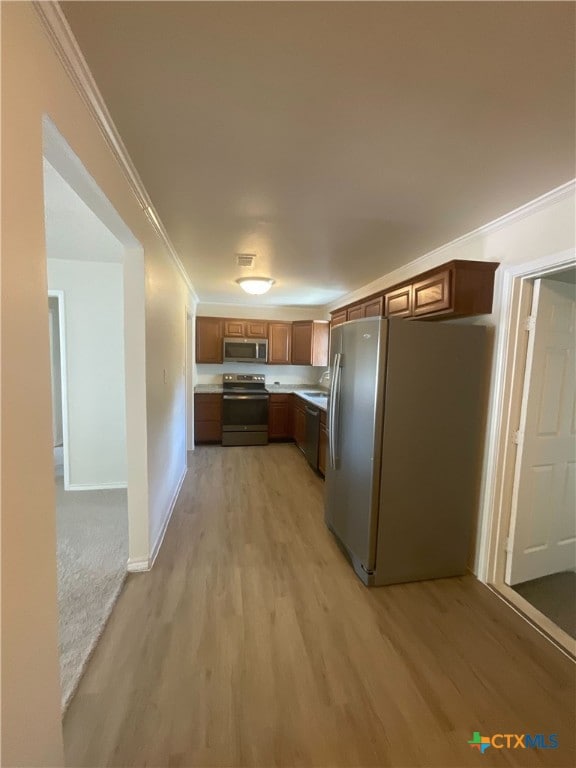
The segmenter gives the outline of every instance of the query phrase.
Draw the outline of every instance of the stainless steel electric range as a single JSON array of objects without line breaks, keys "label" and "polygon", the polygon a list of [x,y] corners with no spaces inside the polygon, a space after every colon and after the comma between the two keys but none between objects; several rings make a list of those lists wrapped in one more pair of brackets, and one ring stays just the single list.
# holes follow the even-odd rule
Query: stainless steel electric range
[{"label": "stainless steel electric range", "polygon": [[265,376],[258,374],[223,374],[222,442],[222,446],[264,445],[268,443],[268,418],[269,394],[265,387]]}]

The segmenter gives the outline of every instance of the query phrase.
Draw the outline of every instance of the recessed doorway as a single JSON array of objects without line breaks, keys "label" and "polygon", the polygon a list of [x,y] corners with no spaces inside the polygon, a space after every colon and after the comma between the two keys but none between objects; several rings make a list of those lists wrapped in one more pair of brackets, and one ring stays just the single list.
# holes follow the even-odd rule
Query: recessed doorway
[{"label": "recessed doorway", "polygon": [[576,651],[576,519],[575,515],[576,463],[576,268],[572,257],[557,265],[512,276],[509,293],[511,310],[508,334],[507,374],[504,378],[502,431],[500,445],[502,459],[497,482],[497,505],[491,537],[489,583],[556,643],[574,655]]}]

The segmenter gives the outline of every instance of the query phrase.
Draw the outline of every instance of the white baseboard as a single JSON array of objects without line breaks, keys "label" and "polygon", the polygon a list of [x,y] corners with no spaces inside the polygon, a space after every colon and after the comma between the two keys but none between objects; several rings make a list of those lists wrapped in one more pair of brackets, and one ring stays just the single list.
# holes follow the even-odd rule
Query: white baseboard
[{"label": "white baseboard", "polygon": [[102,483],[93,485],[89,484],[83,484],[69,483],[65,486],[65,490],[76,491],[87,491],[102,490],[125,489],[127,488],[127,482],[119,482],[117,483]]},{"label": "white baseboard", "polygon": [[141,558],[129,559],[127,565],[128,572],[143,572],[151,570],[162,545],[167,528],[172,516],[178,496],[187,472],[187,467],[184,467],[171,501],[164,521],[160,531],[153,546],[151,554],[149,558]]},{"label": "white baseboard", "polygon": [[153,546],[150,558],[149,570],[153,567],[154,563],[162,545],[167,528],[172,516],[176,502],[186,475],[188,469],[185,465],[170,503],[167,515],[160,531]]}]

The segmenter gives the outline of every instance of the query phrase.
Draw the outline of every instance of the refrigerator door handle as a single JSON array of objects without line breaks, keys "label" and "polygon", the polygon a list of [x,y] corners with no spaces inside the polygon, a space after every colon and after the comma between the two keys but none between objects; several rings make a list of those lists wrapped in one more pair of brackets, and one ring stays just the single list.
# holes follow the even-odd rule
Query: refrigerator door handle
[{"label": "refrigerator door handle", "polygon": [[340,390],[341,366],[341,353],[336,353],[334,360],[334,373],[331,384],[329,422],[329,459],[331,468],[336,470],[336,446],[337,428],[336,415],[338,411]]}]

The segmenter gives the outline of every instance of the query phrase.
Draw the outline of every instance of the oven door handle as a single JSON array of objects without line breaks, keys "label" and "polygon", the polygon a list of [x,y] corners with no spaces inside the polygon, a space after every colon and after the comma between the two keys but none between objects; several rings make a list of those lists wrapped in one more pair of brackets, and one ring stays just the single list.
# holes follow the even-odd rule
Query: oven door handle
[{"label": "oven door handle", "polygon": [[228,400],[267,400],[269,397],[269,395],[223,395],[223,399]]}]

